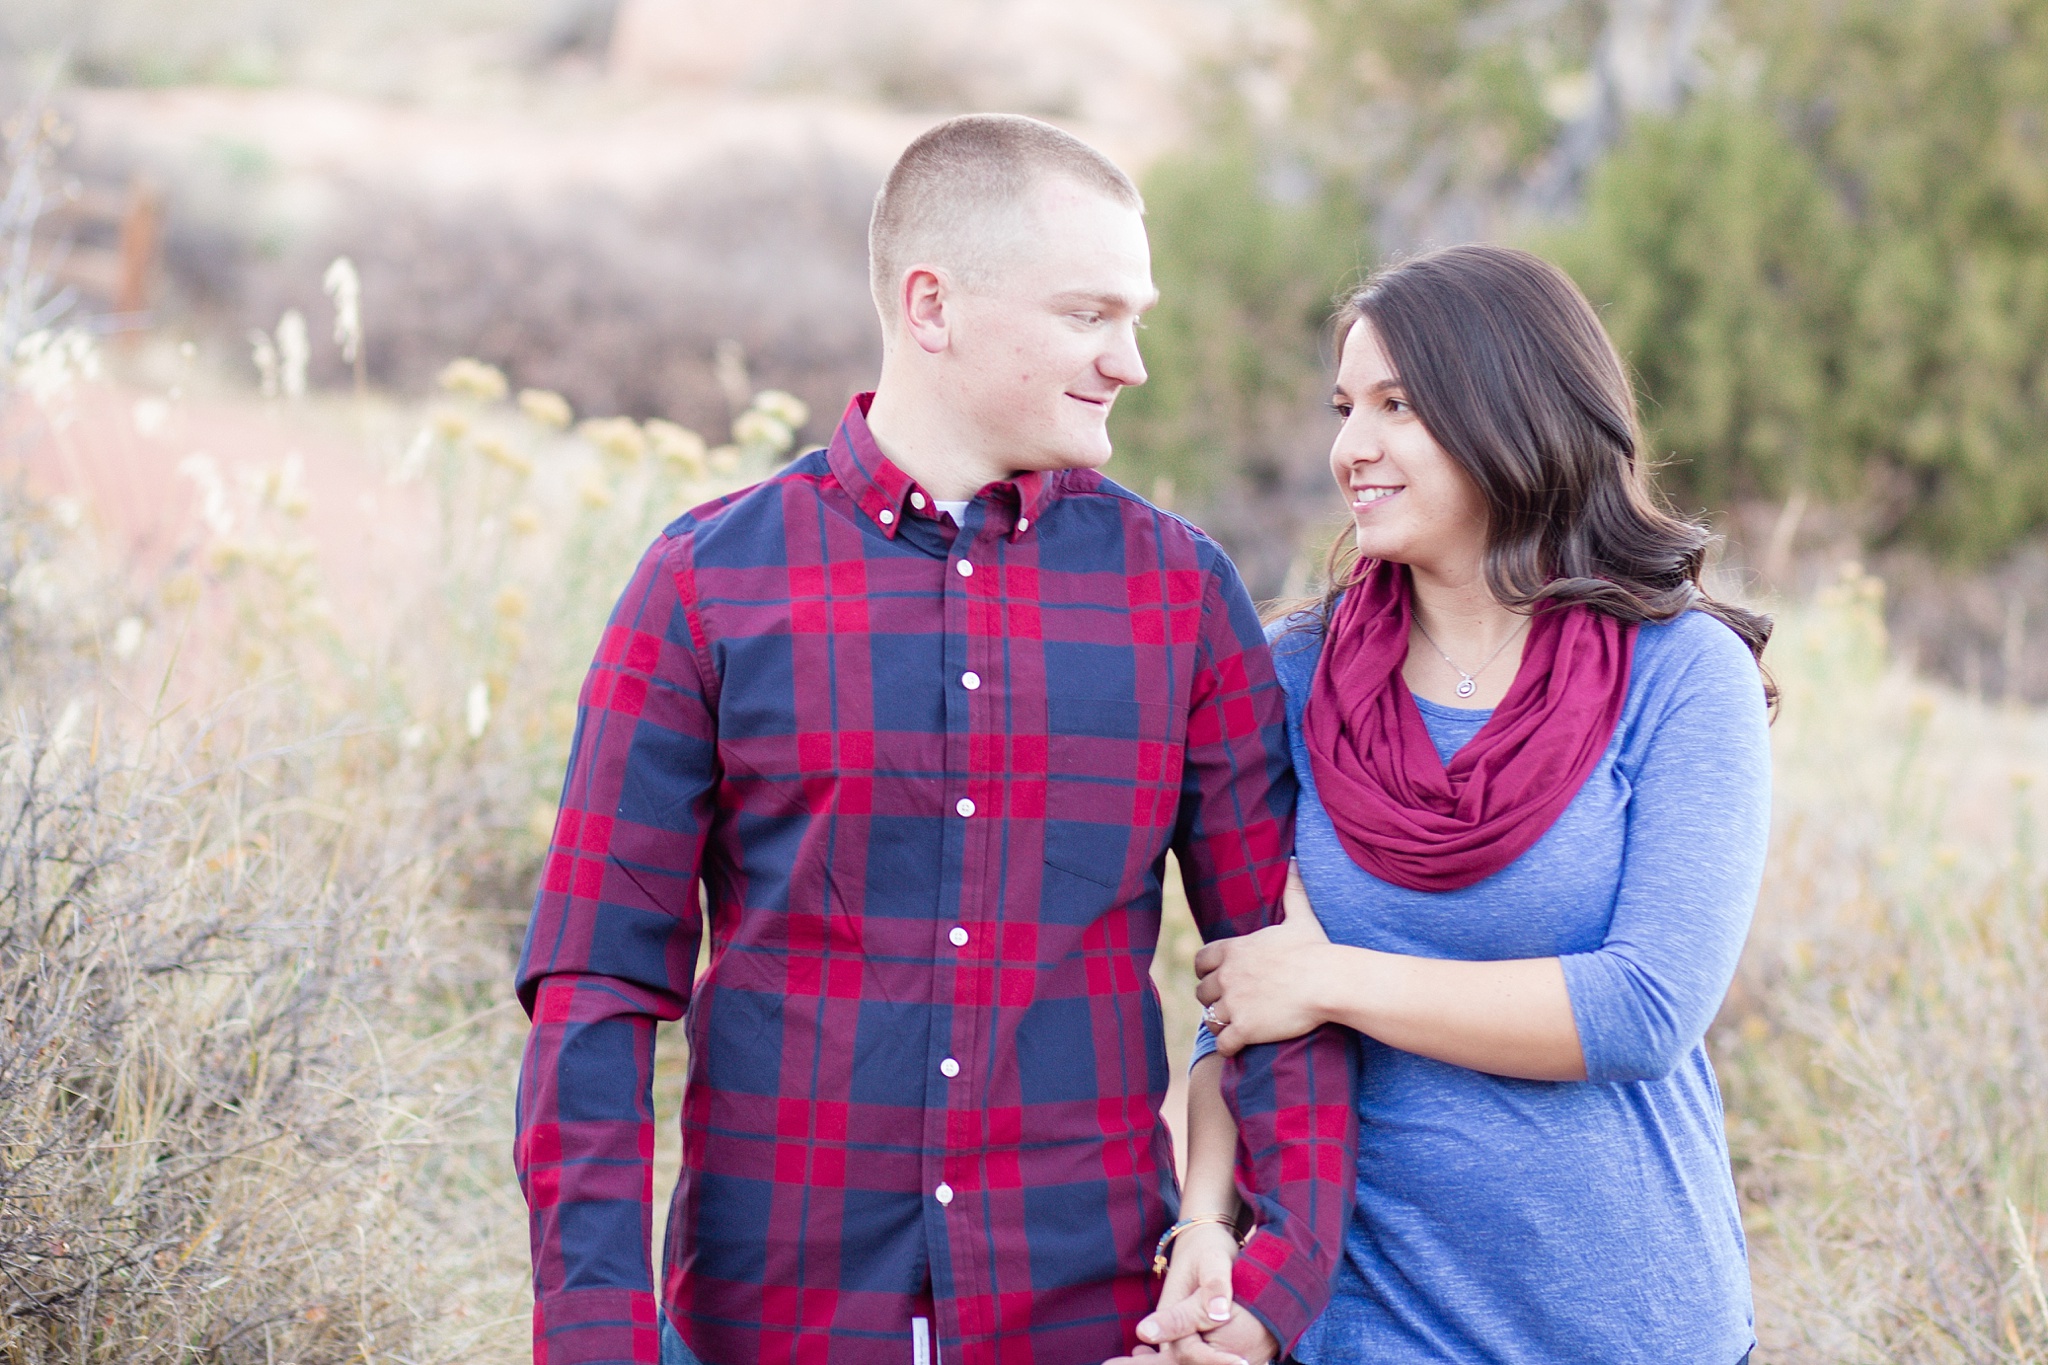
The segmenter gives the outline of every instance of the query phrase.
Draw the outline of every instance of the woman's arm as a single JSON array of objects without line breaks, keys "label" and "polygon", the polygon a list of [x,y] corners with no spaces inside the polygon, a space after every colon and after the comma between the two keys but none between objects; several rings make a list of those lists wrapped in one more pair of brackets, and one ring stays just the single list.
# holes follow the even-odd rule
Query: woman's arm
[{"label": "woman's arm", "polygon": [[1297,874],[1290,870],[1284,923],[1254,934],[1206,945],[1196,957],[1197,995],[1225,1025],[1217,1035],[1217,1048],[1227,1056],[1248,1045],[1296,1036],[1329,1021],[1342,1024],[1404,1051],[1488,1073],[1532,1080],[1582,1080],[1586,1067],[1562,965],[1558,958],[1474,962],[1405,956],[1329,943],[1315,918]]},{"label": "woman's arm", "polygon": [[1756,902],[1768,838],[1770,762],[1765,709],[1755,664],[1741,640],[1709,618],[1689,615],[1672,628],[1683,632],[1656,682],[1632,772],[1623,874],[1602,944],[1562,958],[1485,962],[1451,962],[1329,946],[1298,887],[1291,887],[1284,924],[1201,950],[1198,995],[1229,1023],[1217,1040],[1224,1051],[1304,1032],[1331,1018],[1403,1050],[1495,1074],[1533,1079],[1631,1081],[1665,1076],[1692,1054],[1725,996]]},{"label": "woman's arm", "polygon": [[[1176,1236],[1157,1311],[1138,1324],[1140,1342],[1161,1347],[1163,1357],[1180,1365],[1252,1365],[1273,1359],[1279,1348],[1262,1323],[1232,1303],[1232,1269],[1239,1247],[1230,1222],[1193,1225]],[[1233,1173],[1238,1129],[1220,1090],[1221,1057],[1212,1053],[1196,1062],[1189,1073],[1186,1171],[1182,1186],[1181,1220],[1219,1216],[1234,1220],[1240,1207]]]}]

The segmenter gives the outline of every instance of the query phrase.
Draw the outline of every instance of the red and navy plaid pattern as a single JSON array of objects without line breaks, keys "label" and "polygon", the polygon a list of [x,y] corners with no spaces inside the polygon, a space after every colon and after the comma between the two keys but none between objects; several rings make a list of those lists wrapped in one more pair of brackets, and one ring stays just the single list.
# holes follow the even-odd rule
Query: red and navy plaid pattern
[{"label": "red and navy plaid pattern", "polygon": [[[1281,696],[1252,606],[1225,555],[1199,532],[1089,471],[1026,476],[983,490],[959,529],[872,443],[858,399],[831,444],[754,488],[684,516],[649,550],[616,609],[585,686],[563,801],[517,980],[533,1024],[520,1082],[516,1160],[531,1211],[537,1361],[654,1363],[662,1310],[706,1365],[911,1361],[911,1317],[931,1316],[947,1365],[1073,1365],[1124,1352],[1151,1303],[1150,1252],[1178,1208],[1169,1136],[1158,1115],[1168,1078],[1159,1003],[1147,973],[1159,928],[1164,854],[1175,850],[1204,935],[1242,934],[1270,922],[1282,888],[1294,795]],[[1260,1217],[1237,1278],[1244,1300],[1290,1343],[1322,1307],[1350,1204],[1351,1044],[1330,1032],[1245,1054],[1225,1075],[1243,1129],[1239,1176]],[[650,1273],[653,1027],[687,1012],[691,1054],[683,1117],[683,1174],[670,1209],[659,1310]],[[710,967],[691,982],[707,917]]]}]

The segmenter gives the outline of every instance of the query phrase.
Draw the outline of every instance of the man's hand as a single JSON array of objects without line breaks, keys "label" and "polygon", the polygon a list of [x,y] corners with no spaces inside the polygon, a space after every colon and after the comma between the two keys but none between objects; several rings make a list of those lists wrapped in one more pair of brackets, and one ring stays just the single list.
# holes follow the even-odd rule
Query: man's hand
[{"label": "man's hand", "polygon": [[1247,935],[1208,943],[1196,956],[1194,966],[1199,978],[1196,991],[1215,1035],[1218,1051],[1229,1057],[1248,1046],[1294,1038],[1310,1032],[1325,1021],[1314,1004],[1318,993],[1312,986],[1330,941],[1312,910],[1295,866],[1290,862],[1281,923]]}]

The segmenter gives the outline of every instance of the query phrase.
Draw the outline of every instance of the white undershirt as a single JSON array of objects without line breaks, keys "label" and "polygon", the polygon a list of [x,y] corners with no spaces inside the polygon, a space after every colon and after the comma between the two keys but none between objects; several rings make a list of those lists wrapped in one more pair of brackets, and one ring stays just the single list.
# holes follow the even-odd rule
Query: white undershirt
[{"label": "white undershirt", "polygon": [[950,515],[957,526],[964,526],[965,512],[971,500],[934,500],[935,508]]}]

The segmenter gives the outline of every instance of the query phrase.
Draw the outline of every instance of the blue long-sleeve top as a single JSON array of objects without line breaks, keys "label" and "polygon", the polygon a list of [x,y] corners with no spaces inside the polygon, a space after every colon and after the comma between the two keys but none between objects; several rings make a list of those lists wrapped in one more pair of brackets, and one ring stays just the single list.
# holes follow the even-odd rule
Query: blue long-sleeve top
[{"label": "blue long-sleeve top", "polygon": [[[1560,957],[1588,1072],[1585,1082],[1517,1081],[1431,1060],[1361,1037],[1357,1200],[1332,1303],[1296,1348],[1308,1365],[1470,1362],[1474,1365],[1736,1365],[1754,1343],[1749,1278],[1718,1093],[1702,1039],[1731,981],[1759,889],[1768,833],[1770,765],[1759,672],[1742,642],[1720,622],[1695,611],[1639,630],[1625,708],[1607,752],[1557,822],[1530,850],[1502,871],[1457,892],[1417,892],[1375,878],[1349,858],[1320,802],[1300,723],[1322,641],[1314,630],[1279,630],[1274,641],[1300,795],[1295,848],[1305,886],[1331,941],[1403,954],[1465,961]],[[1417,701],[1438,754],[1447,761],[1492,713]],[[1204,1031],[1196,1057],[1214,1048]]]}]

